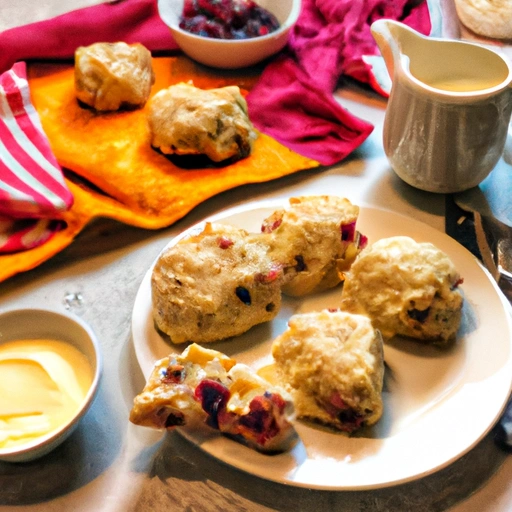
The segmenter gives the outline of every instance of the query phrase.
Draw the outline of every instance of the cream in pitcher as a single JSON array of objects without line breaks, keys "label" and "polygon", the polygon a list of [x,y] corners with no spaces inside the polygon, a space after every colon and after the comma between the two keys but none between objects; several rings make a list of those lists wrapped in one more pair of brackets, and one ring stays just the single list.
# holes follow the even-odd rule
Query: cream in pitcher
[{"label": "cream in pitcher", "polygon": [[425,37],[401,23],[389,20],[379,20],[372,24],[371,30],[384,58],[393,83],[385,116],[383,137],[384,149],[392,167],[398,176],[414,187],[431,192],[448,193],[463,191],[478,185],[493,169],[503,152],[512,109],[512,70],[509,63],[496,52],[474,43]]}]

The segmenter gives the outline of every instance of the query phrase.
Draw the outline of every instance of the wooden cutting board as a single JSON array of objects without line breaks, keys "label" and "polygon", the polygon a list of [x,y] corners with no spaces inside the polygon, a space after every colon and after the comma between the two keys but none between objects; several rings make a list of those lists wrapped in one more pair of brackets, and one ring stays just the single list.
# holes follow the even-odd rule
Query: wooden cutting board
[{"label": "wooden cutting board", "polygon": [[[297,154],[261,132],[249,157],[226,166],[204,166],[196,168],[183,168],[151,147],[145,108],[131,111],[108,113],[101,113],[79,106],[74,93],[74,70],[72,65],[33,64],[29,69],[29,82],[33,104],[38,112],[56,158],[65,171],[68,185],[74,195],[74,206],[61,216],[67,227],[41,246],[20,253],[0,256],[0,281],[41,264],[72,243],[73,239],[94,219],[104,217],[142,228],[155,229],[166,227],[180,219],[202,202],[222,192],[241,185],[268,181],[303,170],[320,166],[318,162]],[[154,58],[153,63],[156,79],[151,95],[175,83],[191,81],[196,87],[207,88],[237,85],[246,93],[258,79],[258,73],[240,73],[211,70],[194,63],[185,56]]]}]

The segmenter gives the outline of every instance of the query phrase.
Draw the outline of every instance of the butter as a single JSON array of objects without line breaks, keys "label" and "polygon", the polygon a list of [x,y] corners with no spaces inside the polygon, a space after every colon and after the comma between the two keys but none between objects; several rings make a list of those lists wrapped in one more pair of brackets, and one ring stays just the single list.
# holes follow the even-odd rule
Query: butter
[{"label": "butter", "polygon": [[277,367],[274,362],[270,364],[265,366],[264,366],[257,370],[257,374],[272,385],[280,385],[279,379],[277,373]]},{"label": "butter", "polygon": [[215,350],[205,348],[195,343],[193,343],[186,348],[181,357],[193,363],[203,366],[207,363],[216,359],[217,359],[227,372],[237,363],[236,361],[224,354]]},{"label": "butter", "polygon": [[93,372],[87,357],[69,343],[55,340],[15,340],[0,345],[0,450],[31,442],[54,431],[72,419],[80,407],[93,380]]}]

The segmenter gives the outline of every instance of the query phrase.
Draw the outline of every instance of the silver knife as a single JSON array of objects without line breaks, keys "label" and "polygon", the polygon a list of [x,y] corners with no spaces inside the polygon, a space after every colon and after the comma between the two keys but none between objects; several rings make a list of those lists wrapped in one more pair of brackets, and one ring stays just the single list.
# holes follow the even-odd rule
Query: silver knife
[{"label": "silver knife", "polygon": [[481,253],[484,266],[487,268],[508,300],[512,302],[512,227],[491,216],[484,216],[477,212],[474,212],[475,231],[477,243]]},{"label": "silver knife", "polygon": [[[483,264],[492,275],[507,298],[512,302],[512,226],[497,217],[485,194],[477,187],[468,191],[453,196],[455,204],[462,210],[473,213],[476,240]],[[508,217],[504,218],[508,221]]]}]

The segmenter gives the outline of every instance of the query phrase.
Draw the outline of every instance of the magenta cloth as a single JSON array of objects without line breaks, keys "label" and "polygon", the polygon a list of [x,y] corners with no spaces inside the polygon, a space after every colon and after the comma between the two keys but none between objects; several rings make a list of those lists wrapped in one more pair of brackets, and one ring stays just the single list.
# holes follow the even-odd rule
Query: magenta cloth
[{"label": "magenta cloth", "polygon": [[272,136],[296,152],[325,164],[334,163],[350,153],[364,141],[373,129],[372,125],[353,116],[336,101],[331,91],[321,89],[309,75],[290,58],[283,57],[269,64],[265,71],[263,81],[258,83],[248,97],[251,118],[260,130]]},{"label": "magenta cloth", "polygon": [[54,18],[10,29],[0,33],[0,72],[7,70],[17,61],[31,59],[55,59],[72,58],[77,47],[83,45],[89,45],[95,42],[107,42],[124,41],[130,43],[140,42],[152,51],[172,50],[178,48],[172,37],[169,29],[159,17],[156,0],[125,0],[120,2],[100,4],[73,11]]},{"label": "magenta cloth", "polygon": [[402,21],[425,35],[430,32],[430,20],[427,3],[414,0],[303,0],[302,10],[298,21],[292,32],[287,51],[278,59],[266,67],[261,78],[247,97],[250,116],[257,128],[299,153],[314,159],[325,165],[331,165],[340,161],[360,145],[372,131],[372,125],[355,117],[342,107],[333,97],[333,92],[342,74],[351,77],[372,87],[380,93],[384,94],[372,72],[372,68],[363,59],[363,55],[374,55],[379,53],[370,30],[371,25],[376,19],[387,18]]}]

